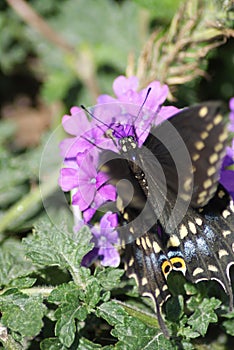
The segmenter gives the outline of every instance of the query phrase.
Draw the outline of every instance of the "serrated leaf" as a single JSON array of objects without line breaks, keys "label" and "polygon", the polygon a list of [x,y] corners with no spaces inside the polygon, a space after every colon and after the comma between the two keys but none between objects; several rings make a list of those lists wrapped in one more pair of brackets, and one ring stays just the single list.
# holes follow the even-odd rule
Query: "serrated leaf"
[{"label": "serrated leaf", "polygon": [[218,300],[213,297],[210,299],[204,299],[201,303],[197,308],[193,314],[188,320],[188,324],[192,326],[192,330],[198,332],[202,335],[204,336],[206,334],[209,324],[210,323],[214,323],[218,321],[218,317],[214,311],[217,308],[221,305],[221,301]]},{"label": "serrated leaf", "polygon": [[115,349],[122,350],[124,349],[129,350],[140,350],[144,349],[151,350],[175,350],[175,347],[171,344],[169,340],[165,338],[161,331],[157,329],[149,327],[137,319],[128,315],[124,310],[123,307],[114,302],[103,303],[98,309],[97,312],[97,316],[104,318],[109,324],[116,327],[111,331],[112,335],[118,338],[119,342],[116,344]]},{"label": "serrated leaf", "polygon": [[70,301],[74,299],[78,300],[79,294],[79,287],[72,282],[70,282],[66,284],[65,283],[60,285],[54,289],[53,290],[50,294],[48,298],[48,301],[52,303],[65,303]]},{"label": "serrated leaf", "polygon": [[120,350],[124,349],[133,350],[159,350],[163,349],[168,350],[175,350],[175,348],[168,339],[166,339],[162,332],[146,326],[146,325],[139,321],[131,317],[127,317],[129,318],[125,318],[124,323],[116,325],[114,330],[111,332],[113,336],[118,337],[119,341],[116,346],[116,349]]},{"label": "serrated leaf", "polygon": [[86,305],[83,303],[79,302],[80,288],[71,282],[71,283],[62,285],[53,290],[50,295],[48,299],[49,302],[59,303],[60,304],[58,308],[55,312],[55,316],[57,320],[55,328],[55,334],[63,345],[70,347],[75,339],[76,329],[76,320],[82,321],[86,318],[88,313]]},{"label": "serrated leaf", "polygon": [[103,287],[106,290],[110,290],[114,288],[118,288],[119,287],[120,279],[124,273],[124,270],[122,270],[114,268],[107,268],[103,269],[97,268],[95,271],[94,275],[96,276],[99,282]]},{"label": "serrated leaf", "polygon": [[77,233],[69,232],[66,228],[61,226],[57,227],[47,220],[45,220],[36,226],[36,229],[33,235],[22,240],[25,247],[27,255],[35,263],[41,266],[53,266],[57,265],[61,268],[65,268],[69,270],[75,280],[77,279],[77,283],[81,283],[79,273],[87,275],[84,269],[81,269],[80,264],[84,255],[91,250],[93,244],[90,244],[91,234],[89,229],[85,226]]},{"label": "serrated leaf", "polygon": [[9,286],[15,279],[27,276],[35,270],[35,268],[30,261],[25,260],[25,252],[24,248],[21,243],[17,240],[13,239],[9,239],[0,247],[0,267],[1,265],[0,274],[0,286]]},{"label": "serrated leaf", "polygon": [[182,327],[178,330],[177,335],[180,336],[181,336],[186,339],[192,339],[196,338],[200,336],[200,333],[193,331],[191,327]]},{"label": "serrated leaf", "polygon": [[85,289],[85,296],[84,300],[88,306],[88,309],[91,311],[97,304],[100,301],[101,297],[100,293],[101,291],[100,285],[98,283],[96,279],[92,278],[91,277],[88,281],[88,282]]},{"label": "serrated leaf", "polygon": [[80,305],[77,301],[77,299],[74,303],[64,304],[63,304],[56,310],[55,315],[58,320],[56,323],[55,330],[55,335],[59,337],[61,343],[68,347],[70,347],[72,344],[75,338],[76,330],[76,319],[78,319],[83,321],[87,317],[87,313],[86,308],[84,305]]},{"label": "serrated leaf", "polygon": [[0,306],[2,314],[2,323],[6,326],[12,331],[20,333],[22,337],[33,337],[37,335],[41,330],[43,323],[42,319],[44,315],[46,308],[43,304],[43,297],[39,296],[30,297],[24,294],[19,292],[15,289],[12,289],[1,295],[0,300]]},{"label": "serrated leaf", "polygon": [[119,323],[123,323],[124,321],[124,316],[125,318],[128,314],[124,311],[123,307],[117,304],[116,302],[110,301],[111,302],[104,303],[99,307],[97,309],[96,313],[98,317],[101,317],[105,319],[109,324],[113,326]]}]

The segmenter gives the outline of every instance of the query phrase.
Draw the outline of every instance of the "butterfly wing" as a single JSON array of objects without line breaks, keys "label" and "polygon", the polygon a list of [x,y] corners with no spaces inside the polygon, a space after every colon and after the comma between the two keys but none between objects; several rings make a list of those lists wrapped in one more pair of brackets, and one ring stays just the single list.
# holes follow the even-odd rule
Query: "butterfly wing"
[{"label": "butterfly wing", "polygon": [[[142,157],[142,168],[149,176],[153,193],[162,192],[161,188],[157,189],[164,180],[158,179],[157,174],[162,168],[166,181],[166,186],[169,191],[184,200],[190,202],[192,207],[201,207],[207,204],[216,191],[221,165],[225,150],[227,133],[220,110],[220,104],[216,102],[207,102],[207,103],[183,110],[161,124],[157,127],[152,128],[150,133],[143,146],[150,150],[151,156],[146,156]],[[153,155],[158,161],[153,160]],[[164,196],[166,195],[164,190]]]},{"label": "butterfly wing", "polygon": [[[125,261],[127,274],[136,278],[141,294],[150,296],[154,300],[160,324],[164,328],[160,313],[160,308],[163,303],[170,295],[167,284],[167,277],[171,270],[181,271],[189,280],[196,283],[204,279],[216,279],[224,288],[229,295],[231,305],[233,300],[229,274],[230,267],[234,262],[234,213],[233,204],[225,190],[218,183],[220,169],[225,147],[226,133],[218,103],[207,103],[184,110],[159,126],[152,129],[142,148],[136,150],[136,166],[128,159],[107,162],[107,167],[112,183],[116,184],[126,179],[131,185],[133,190],[129,201],[127,188],[123,186],[118,193],[120,226],[119,230],[122,241],[125,245]],[[161,235],[157,230],[161,227]],[[143,210],[147,208],[145,216]]]}]

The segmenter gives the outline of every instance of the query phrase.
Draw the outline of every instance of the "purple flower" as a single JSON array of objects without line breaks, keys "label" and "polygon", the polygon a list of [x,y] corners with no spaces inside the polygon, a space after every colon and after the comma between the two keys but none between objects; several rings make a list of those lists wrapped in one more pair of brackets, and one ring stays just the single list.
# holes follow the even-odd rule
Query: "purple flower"
[{"label": "purple flower", "polygon": [[[92,108],[88,119],[82,108],[75,107],[71,108],[71,115],[64,115],[62,122],[65,131],[72,136],[62,141],[60,145],[61,153],[64,160],[64,167],[60,173],[59,184],[64,191],[72,191],[72,206],[78,206],[82,212],[84,222],[89,223],[98,208],[108,201],[114,201],[116,197],[116,188],[109,184],[108,176],[98,169],[99,156],[103,149],[118,152],[119,146],[118,140],[124,137],[132,136],[140,147],[146,139],[153,124],[158,124],[178,111],[174,106],[162,107],[168,93],[168,87],[156,81],[141,91],[137,91],[138,87],[138,77],[127,78],[121,75],[113,82],[113,88],[116,98],[104,94],[98,98],[98,104]],[[117,224],[117,218],[115,214],[106,213],[101,220],[99,227],[93,225],[92,230],[95,247],[84,259],[85,266],[98,256],[103,266],[117,266],[119,262],[119,255],[113,244],[118,242],[117,231],[113,229]],[[151,89],[148,95],[149,88]]]},{"label": "purple flower", "polygon": [[[154,81],[151,83],[144,89],[138,92],[137,93],[137,89],[139,84],[137,77],[133,77],[127,78],[123,76],[118,76],[120,77],[116,78],[113,84],[113,90],[117,98],[116,99],[108,95],[100,95],[98,98],[98,103],[101,104],[107,103],[118,102],[130,103],[141,107],[144,102],[145,101],[144,107],[148,109],[152,112],[156,113],[160,115],[160,110],[161,106],[165,101],[167,97],[169,90],[167,85],[161,85],[159,81]],[[179,110],[174,107],[173,111],[168,109],[168,113],[167,118],[168,118],[172,115],[171,112],[175,115],[175,110]],[[146,101],[145,100],[149,88],[151,89]],[[165,110],[164,113],[165,116]]]},{"label": "purple flower", "polygon": [[230,119],[229,130],[232,132],[234,132],[234,97],[230,99],[229,104],[230,111],[229,118]]},{"label": "purple flower", "polygon": [[[71,110],[79,111],[79,113],[74,113],[70,116],[65,115],[63,118],[62,123],[65,130],[72,135],[76,136],[72,138],[67,138],[63,140],[60,144],[61,154],[65,161],[65,163],[76,157],[78,153],[84,152],[88,150],[96,149],[100,144],[102,149],[114,149],[114,144],[110,139],[104,138],[104,136],[107,126],[103,124],[99,125],[97,124],[96,120],[89,121],[83,111],[78,108],[73,107]],[[75,123],[79,125],[79,128],[75,127]]]},{"label": "purple flower", "polygon": [[[149,133],[150,129],[153,124],[157,125],[170,117],[179,111],[176,107],[171,106],[167,107],[162,107],[162,105],[166,99],[169,91],[167,85],[161,85],[159,81],[154,81],[151,83],[144,89],[138,92],[137,89],[139,84],[137,77],[133,77],[127,78],[123,76],[119,76],[113,83],[113,90],[117,98],[114,98],[108,95],[102,95],[98,97],[98,104],[104,104],[118,102],[125,106],[125,116],[121,115],[121,119],[120,117],[116,119],[116,126],[112,125],[116,132],[115,135],[118,138],[119,125],[125,125],[119,133],[119,135],[125,134],[126,137],[132,135],[137,136],[138,147],[142,145]],[[134,134],[132,129],[129,134],[129,128],[134,128]],[[149,88],[151,89],[147,97],[147,95]]]},{"label": "purple flower", "polygon": [[[234,200],[234,138],[233,138],[231,147],[227,147],[226,152],[226,154],[223,160],[220,177],[220,181],[223,186],[225,187],[232,197]],[[234,97],[232,98],[231,98],[229,102],[230,112],[229,116],[230,122],[229,127],[228,125],[229,130],[234,132]]]},{"label": "purple flower", "polygon": [[107,212],[101,219],[99,225],[95,225],[90,229],[93,235],[92,242],[94,242],[95,246],[92,251],[91,251],[83,258],[82,263],[83,266],[87,266],[91,265],[94,260],[100,259],[101,265],[106,266],[110,266],[117,267],[120,262],[120,257],[118,251],[114,245],[119,245],[119,240],[117,231],[115,230],[118,224],[117,215],[110,212]]},{"label": "purple flower", "polygon": [[59,183],[61,187],[64,191],[69,191],[75,188],[77,189],[76,193],[72,196],[72,204],[79,206],[80,210],[85,212],[86,223],[91,218],[99,206],[103,204],[109,200],[114,201],[116,196],[116,192],[114,186],[108,184],[108,176],[102,172],[98,172],[96,166],[96,162],[97,152],[92,154],[84,152],[77,163],[77,168],[65,168],[61,169],[60,174]]},{"label": "purple flower", "polygon": [[234,138],[232,142],[232,147],[227,147],[226,155],[224,158],[221,171],[220,182],[226,189],[229,192],[233,199],[234,199]]}]

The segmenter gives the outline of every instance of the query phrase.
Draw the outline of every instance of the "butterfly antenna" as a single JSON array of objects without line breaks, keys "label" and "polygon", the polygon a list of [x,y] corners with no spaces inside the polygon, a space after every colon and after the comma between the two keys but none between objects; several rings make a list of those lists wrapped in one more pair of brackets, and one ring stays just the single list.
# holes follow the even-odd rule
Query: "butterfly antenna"
[{"label": "butterfly antenna", "polygon": [[137,120],[146,102],[150,93],[150,92],[152,89],[153,88],[149,87],[146,94],[145,98],[137,114],[135,121]]},{"label": "butterfly antenna", "polygon": [[98,146],[92,141],[85,137],[81,135],[80,137],[88,142],[100,150],[103,150],[101,151],[106,150],[104,149],[99,146]]},{"label": "butterfly antenna", "polygon": [[[113,128],[109,125],[107,124],[97,117],[87,109],[84,105],[80,105],[81,108],[92,118],[96,120],[104,125],[109,129],[110,129],[116,133],[121,137],[121,134],[117,133],[119,132]],[[108,136],[110,137],[109,134]]]},{"label": "butterfly antenna", "polygon": [[[139,117],[142,110],[147,100],[151,90],[153,89],[150,87],[149,87],[146,94],[145,98],[141,106],[140,107],[140,108],[135,118],[134,123],[136,122]],[[136,132],[134,127],[134,132],[136,139],[137,137]]]}]

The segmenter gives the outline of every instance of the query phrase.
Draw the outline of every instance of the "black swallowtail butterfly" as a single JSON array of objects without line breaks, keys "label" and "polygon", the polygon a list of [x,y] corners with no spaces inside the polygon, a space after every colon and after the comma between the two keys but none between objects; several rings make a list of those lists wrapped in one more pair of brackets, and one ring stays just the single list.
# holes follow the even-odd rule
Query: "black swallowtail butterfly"
[{"label": "black swallowtail butterfly", "polygon": [[[137,138],[130,136],[119,138],[122,158],[110,151],[104,153],[102,158],[106,160],[105,168],[114,184],[118,184],[118,194],[117,205],[121,227],[119,231],[122,241],[125,246],[125,259],[127,275],[135,277],[141,294],[149,296],[153,299],[160,324],[165,333],[167,332],[161,317],[161,306],[170,295],[166,279],[172,270],[181,271],[189,281],[196,283],[202,280],[216,279],[222,286],[230,298],[230,308],[233,304],[233,295],[229,273],[230,267],[234,262],[234,207],[233,203],[224,187],[218,182],[221,164],[225,150],[227,134],[220,111],[220,104],[215,102],[207,103],[183,110],[158,126],[151,129],[150,133],[142,147],[138,147]],[[131,184],[132,188],[131,198],[129,198],[126,182]]]}]

